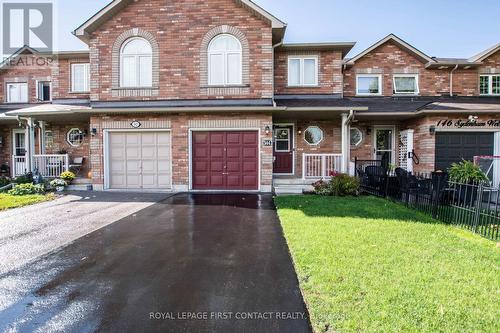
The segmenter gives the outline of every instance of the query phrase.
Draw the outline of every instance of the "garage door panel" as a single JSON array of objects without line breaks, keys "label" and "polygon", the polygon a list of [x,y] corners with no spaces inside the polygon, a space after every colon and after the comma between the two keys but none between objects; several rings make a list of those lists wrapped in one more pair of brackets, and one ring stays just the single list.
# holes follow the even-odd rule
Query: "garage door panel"
[{"label": "garage door panel", "polygon": [[[194,189],[205,189],[222,190],[226,189],[235,190],[258,190],[258,184],[257,171],[258,167],[258,135],[256,131],[214,131],[212,132],[193,133],[193,154],[192,159],[193,167],[192,184]],[[196,138],[201,135],[209,137],[209,144]],[[202,162],[209,160],[208,168],[200,167]],[[206,149],[208,156],[199,153],[199,149]],[[251,173],[246,179],[244,178],[245,168]]]},{"label": "garage door panel", "polygon": [[110,188],[123,189],[166,189],[171,187],[171,144],[170,133],[166,132],[159,132],[137,131],[139,132],[110,133],[108,141],[109,161],[109,184]]},{"label": "garage door panel", "polygon": [[203,172],[207,172],[209,169],[209,162],[207,161],[197,161],[193,162],[193,171],[197,172],[198,173]]},{"label": "garage door panel", "polygon": [[435,164],[436,170],[446,170],[452,165],[450,164],[459,162],[463,159],[472,161],[475,156],[484,155],[493,155],[494,136],[493,133],[479,132],[437,132],[436,137]]},{"label": "garage door panel", "polygon": [[196,147],[195,149],[194,147],[193,154],[194,154],[193,156],[198,159],[199,158],[208,158],[209,156],[209,148],[207,147]]}]

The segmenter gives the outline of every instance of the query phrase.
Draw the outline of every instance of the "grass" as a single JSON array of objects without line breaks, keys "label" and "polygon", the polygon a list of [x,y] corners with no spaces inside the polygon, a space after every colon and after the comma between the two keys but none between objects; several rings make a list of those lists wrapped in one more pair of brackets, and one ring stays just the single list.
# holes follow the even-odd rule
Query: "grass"
[{"label": "grass", "polygon": [[37,203],[42,202],[53,200],[55,198],[54,194],[40,195],[13,196],[8,194],[0,193],[0,211],[14,208],[21,207]]},{"label": "grass", "polygon": [[313,327],[316,332],[500,332],[500,250],[495,243],[458,228],[442,224],[425,215],[395,203],[373,197],[343,198],[308,196],[276,197],[276,205],[299,278],[301,288],[308,306]]}]

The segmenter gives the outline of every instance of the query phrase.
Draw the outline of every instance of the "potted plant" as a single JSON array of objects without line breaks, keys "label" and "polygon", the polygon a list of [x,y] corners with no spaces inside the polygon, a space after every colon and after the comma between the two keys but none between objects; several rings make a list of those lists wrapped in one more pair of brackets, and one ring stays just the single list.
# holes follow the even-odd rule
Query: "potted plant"
[{"label": "potted plant", "polygon": [[448,171],[449,175],[449,180],[454,184],[456,189],[458,190],[456,194],[456,200],[466,205],[474,205],[477,200],[478,194],[478,186],[476,185],[489,183],[489,179],[479,166],[470,161],[462,160],[461,162],[452,164]]},{"label": "potted plant", "polygon": [[76,176],[73,172],[68,171],[61,173],[60,178],[61,179],[65,181],[66,181],[67,184],[71,184],[72,182],[76,177]]},{"label": "potted plant", "polygon": [[50,182],[50,184],[51,186],[56,189],[57,192],[62,192],[67,185],[66,181],[62,179],[55,179]]}]

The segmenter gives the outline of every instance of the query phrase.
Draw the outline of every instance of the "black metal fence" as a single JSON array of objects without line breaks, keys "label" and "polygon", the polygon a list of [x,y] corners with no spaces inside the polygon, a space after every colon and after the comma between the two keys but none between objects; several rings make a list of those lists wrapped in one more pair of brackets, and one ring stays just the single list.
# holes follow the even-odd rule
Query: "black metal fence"
[{"label": "black metal fence", "polygon": [[388,198],[402,203],[411,208],[424,212],[445,223],[451,224],[466,228],[487,238],[494,240],[500,240],[499,228],[500,222],[500,186],[493,186],[481,183],[465,184],[449,181],[447,173],[417,174],[409,173],[402,169],[396,169],[392,171],[381,165],[381,161],[360,161],[356,161],[356,175],[360,179],[362,192],[368,193],[376,196]]}]

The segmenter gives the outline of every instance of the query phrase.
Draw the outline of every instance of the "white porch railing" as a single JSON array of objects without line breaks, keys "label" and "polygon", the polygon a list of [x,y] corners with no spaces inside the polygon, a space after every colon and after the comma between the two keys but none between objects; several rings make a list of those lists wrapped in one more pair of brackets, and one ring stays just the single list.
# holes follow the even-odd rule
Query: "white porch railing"
[{"label": "white porch railing", "polygon": [[341,172],[342,160],[342,154],[303,154],[303,179],[314,178],[329,178],[331,173],[334,171],[337,172]]},{"label": "white porch railing", "polygon": [[[62,172],[69,170],[69,155],[33,155],[33,171],[37,170],[40,175],[47,178],[55,178],[59,177]],[[24,174],[29,170],[26,160],[26,156],[13,156],[13,178]]]}]

